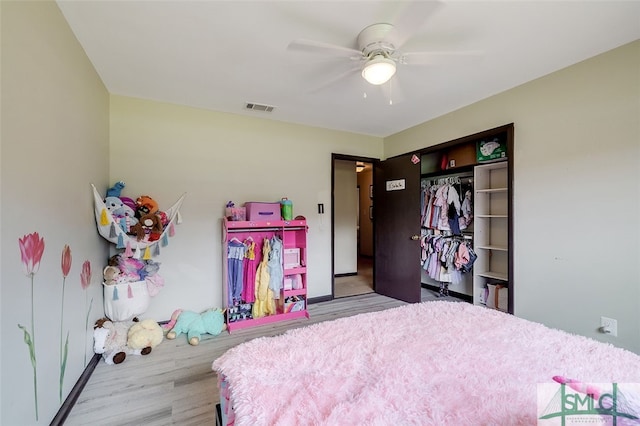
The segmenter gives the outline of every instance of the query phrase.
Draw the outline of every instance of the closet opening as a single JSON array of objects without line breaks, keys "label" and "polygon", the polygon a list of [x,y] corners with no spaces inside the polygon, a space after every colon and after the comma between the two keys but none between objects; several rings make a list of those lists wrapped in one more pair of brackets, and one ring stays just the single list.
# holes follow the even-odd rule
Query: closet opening
[{"label": "closet opening", "polygon": [[514,128],[512,123],[397,156],[374,163],[374,198],[376,203],[374,226],[374,272],[376,293],[414,304],[438,296],[452,297],[509,313],[514,313],[513,246],[513,151]]}]

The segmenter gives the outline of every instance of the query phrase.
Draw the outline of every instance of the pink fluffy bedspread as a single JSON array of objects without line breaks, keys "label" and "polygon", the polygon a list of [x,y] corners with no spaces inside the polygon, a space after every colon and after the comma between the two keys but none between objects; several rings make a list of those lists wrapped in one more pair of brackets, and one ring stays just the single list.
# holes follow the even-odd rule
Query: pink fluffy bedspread
[{"label": "pink fluffy bedspread", "polygon": [[213,362],[213,370],[222,375],[228,383],[237,425],[536,425],[540,416],[537,400],[538,383],[552,383],[552,376],[560,375],[593,383],[640,383],[640,356],[612,345],[553,329],[500,312],[464,303],[433,301],[349,317],[291,330],[280,336],[259,338],[234,347]]}]

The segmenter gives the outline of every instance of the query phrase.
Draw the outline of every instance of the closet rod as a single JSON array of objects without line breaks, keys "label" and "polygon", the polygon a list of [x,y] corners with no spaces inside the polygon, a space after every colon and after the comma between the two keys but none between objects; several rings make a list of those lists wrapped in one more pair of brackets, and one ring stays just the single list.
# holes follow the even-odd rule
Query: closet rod
[{"label": "closet rod", "polygon": [[[439,185],[448,184],[452,185],[465,184],[472,184],[472,176],[466,177],[450,177],[434,179],[429,179],[425,182],[429,185]],[[465,178],[467,180],[465,183]]]},{"label": "closet rod", "polygon": [[433,237],[438,236],[441,238],[445,239],[450,238],[459,238],[468,240],[472,240],[473,238],[473,236],[471,235],[467,235],[463,234],[459,235],[450,235],[434,234]]}]

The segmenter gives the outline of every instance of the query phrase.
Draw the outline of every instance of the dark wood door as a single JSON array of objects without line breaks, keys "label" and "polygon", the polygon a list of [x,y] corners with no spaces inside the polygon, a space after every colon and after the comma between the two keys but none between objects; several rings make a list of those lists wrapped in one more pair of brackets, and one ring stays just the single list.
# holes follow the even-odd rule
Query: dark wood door
[{"label": "dark wood door", "polygon": [[419,238],[420,232],[420,164],[411,162],[412,154],[407,154],[374,163],[374,197],[373,201],[374,211],[374,269],[375,291],[380,294],[412,303],[421,302],[420,255],[421,251]]}]

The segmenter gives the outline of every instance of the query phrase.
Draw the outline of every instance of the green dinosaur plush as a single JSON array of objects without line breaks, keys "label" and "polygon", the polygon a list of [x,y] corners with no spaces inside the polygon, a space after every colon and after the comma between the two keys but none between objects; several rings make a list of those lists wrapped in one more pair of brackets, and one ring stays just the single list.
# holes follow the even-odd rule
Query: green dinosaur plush
[{"label": "green dinosaur plush", "polygon": [[207,333],[215,336],[227,329],[224,317],[224,311],[221,309],[211,309],[202,313],[198,313],[191,311],[182,311],[178,316],[175,324],[171,330],[166,335],[167,339],[175,339],[180,333],[186,333],[190,345],[198,345],[202,334]]}]

